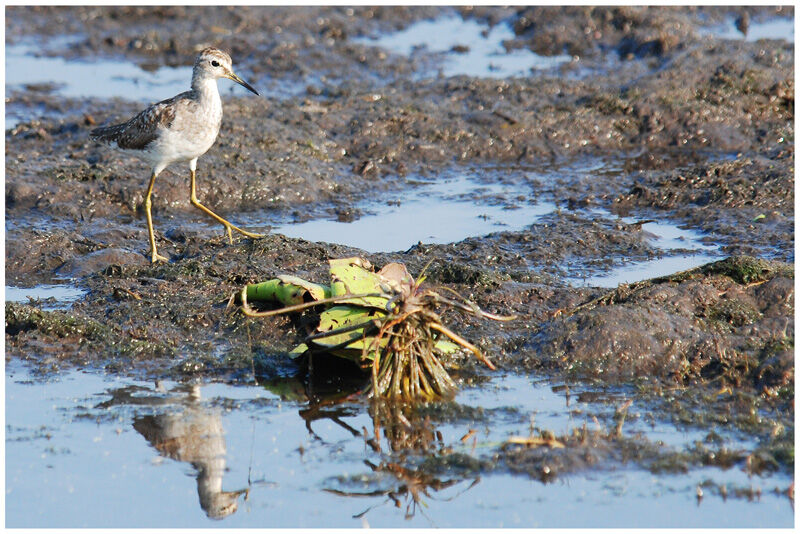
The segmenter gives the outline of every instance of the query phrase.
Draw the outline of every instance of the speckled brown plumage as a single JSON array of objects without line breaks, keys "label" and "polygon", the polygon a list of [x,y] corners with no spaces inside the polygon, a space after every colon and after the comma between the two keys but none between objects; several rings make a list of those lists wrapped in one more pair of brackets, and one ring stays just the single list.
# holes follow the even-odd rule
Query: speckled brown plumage
[{"label": "speckled brown plumage", "polygon": [[159,124],[166,128],[170,128],[175,118],[176,110],[179,101],[190,99],[190,92],[186,92],[160,102],[144,110],[126,122],[111,126],[94,128],[88,136],[93,140],[123,149],[140,150],[144,149],[154,141],[159,135],[157,128]]}]

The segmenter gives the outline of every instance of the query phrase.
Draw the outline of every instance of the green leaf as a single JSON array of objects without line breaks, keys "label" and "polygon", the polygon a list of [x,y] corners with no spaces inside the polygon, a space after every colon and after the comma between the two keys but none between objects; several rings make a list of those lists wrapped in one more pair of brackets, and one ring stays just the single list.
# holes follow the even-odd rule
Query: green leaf
[{"label": "green leaf", "polygon": [[293,287],[284,285],[279,279],[272,279],[267,281],[255,284],[248,284],[246,290],[246,294],[248,301],[259,301],[278,302],[286,306],[296,304],[302,303],[302,287]]},{"label": "green leaf", "polygon": [[444,339],[439,339],[435,345],[435,349],[444,354],[452,354],[462,349],[461,346],[448,340]]},{"label": "green leaf", "polygon": [[[335,330],[345,327],[363,324],[367,327],[371,319],[385,317],[384,313],[378,310],[349,305],[338,305],[329,308],[320,314],[320,323],[317,330],[321,333]],[[331,347],[343,344],[349,340],[357,341],[364,337],[364,327],[353,330],[314,339],[313,344],[325,347]],[[357,348],[350,344],[346,348]],[[362,342],[358,348],[364,347]]]},{"label": "green leaf", "polygon": [[[347,359],[355,363],[365,369],[369,367],[375,356],[374,352],[368,353],[365,360],[362,356],[364,354],[362,348],[355,349],[339,349],[329,352],[333,355],[345,359]],[[360,341],[355,344],[362,344],[365,343]],[[371,340],[373,338],[367,338],[367,340]]]},{"label": "green leaf", "polygon": [[[330,260],[330,271],[332,279],[331,296],[341,296],[351,294],[386,293],[382,287],[382,278],[377,274],[366,269],[363,265],[369,263],[357,258],[349,258],[341,260]],[[391,296],[378,297],[363,297],[345,300],[345,303],[355,304],[377,308],[384,311]]]},{"label": "green leaf", "polygon": [[301,343],[291,351],[288,354],[291,359],[294,359],[298,357],[303,355],[309,348],[305,343]]}]

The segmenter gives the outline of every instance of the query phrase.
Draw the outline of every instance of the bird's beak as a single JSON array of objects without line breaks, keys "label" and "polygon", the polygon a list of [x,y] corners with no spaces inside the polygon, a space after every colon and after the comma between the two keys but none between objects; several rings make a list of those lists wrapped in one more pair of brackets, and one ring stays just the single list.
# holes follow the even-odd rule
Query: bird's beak
[{"label": "bird's beak", "polygon": [[259,93],[250,85],[234,73],[229,71],[226,76],[226,77],[237,83],[241,85],[253,93],[259,96]]}]

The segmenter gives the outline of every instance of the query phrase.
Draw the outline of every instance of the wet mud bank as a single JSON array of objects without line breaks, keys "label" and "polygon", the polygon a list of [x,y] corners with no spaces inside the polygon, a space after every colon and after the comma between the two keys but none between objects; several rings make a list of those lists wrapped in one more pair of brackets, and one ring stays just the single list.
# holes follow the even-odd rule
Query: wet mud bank
[{"label": "wet mud bank", "polygon": [[[455,454],[431,455],[425,473],[524,472],[542,481],[600,463],[633,462],[653,472],[682,472],[701,466],[722,464],[789,473],[794,465],[794,44],[785,40],[721,39],[705,30],[732,17],[754,23],[793,12],[762,9],[512,8],[302,8],[13,8],[6,9],[7,40],[63,37],[71,43],[58,53],[74,61],[102,55],[155,68],[190,64],[200,43],[228,49],[240,74],[256,86],[278,87],[271,98],[224,96],[225,116],[217,143],[198,163],[198,198],[233,222],[257,230],[327,217],[346,222],[364,216],[361,205],[392,193],[401,196],[417,182],[467,170],[518,189],[517,195],[470,191],[466,199],[477,207],[492,202],[510,211],[533,201],[555,206],[520,230],[494,231],[445,244],[421,242],[406,250],[368,252],[344,245],[289,238],[274,232],[259,240],[237,239],[233,245],[188,202],[188,170],[175,165],[158,178],[152,204],[159,250],[170,263],[149,264],[143,205],[148,170],[140,162],[94,145],[86,136],[93,126],[125,118],[142,107],[137,101],[63,97],[50,85],[7,88],[7,106],[26,118],[6,129],[6,283],[17,287],[69,283],[87,292],[67,309],[48,309],[43,301],[6,302],[6,359],[21,359],[44,376],[71,367],[98,369],[139,379],[267,381],[303,371],[285,355],[305,334],[305,323],[289,318],[251,320],[228,306],[230,296],[244,285],[288,273],[324,283],[329,258],[362,255],[378,267],[398,260],[416,276],[429,261],[428,283],[449,287],[490,312],[520,316],[499,326],[451,313],[445,320],[508,373],[544,376],[565,384],[622,389],[664,419],[711,434],[713,425],[727,422],[764,445],[752,454],[721,454],[711,441],[680,453],[622,435],[620,421],[646,418],[617,407],[597,414],[603,428],[555,434],[543,426],[530,442],[503,447],[475,463]],[[504,46],[547,55],[577,56],[562,67],[509,78],[438,76],[437,55],[418,53],[407,56],[354,41],[424,20],[453,14],[492,25],[509,24],[516,37]],[[700,232],[719,260],[694,269],[610,288],[575,283],[628,264],[699,252],[690,242],[665,251],[642,227],[655,219]],[[478,384],[492,376],[464,355],[449,361],[461,385]],[[170,35],[150,30],[167,19],[173,24]],[[468,418],[443,408],[441,420]]]}]

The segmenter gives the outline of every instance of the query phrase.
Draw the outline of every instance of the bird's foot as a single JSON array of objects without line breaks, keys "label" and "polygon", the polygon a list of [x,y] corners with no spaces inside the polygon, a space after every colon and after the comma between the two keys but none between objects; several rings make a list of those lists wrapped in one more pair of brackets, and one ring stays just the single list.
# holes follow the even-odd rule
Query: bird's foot
[{"label": "bird's foot", "polygon": [[159,254],[154,251],[152,251],[151,260],[152,263],[155,263],[159,261],[168,262],[169,260],[168,258],[163,256]]},{"label": "bird's foot", "polygon": [[238,231],[242,234],[249,238],[256,239],[266,237],[266,234],[254,233],[239,229]]},{"label": "bird's foot", "polygon": [[234,225],[230,224],[225,226],[230,244],[233,244],[232,230],[235,230],[239,233],[247,237],[254,239],[262,238],[266,236],[266,234],[262,234],[250,232],[242,229]]}]

